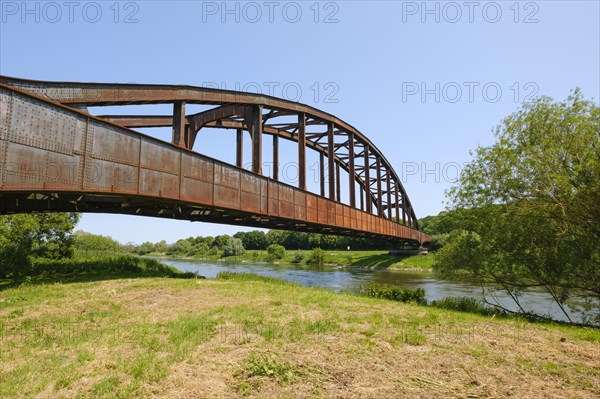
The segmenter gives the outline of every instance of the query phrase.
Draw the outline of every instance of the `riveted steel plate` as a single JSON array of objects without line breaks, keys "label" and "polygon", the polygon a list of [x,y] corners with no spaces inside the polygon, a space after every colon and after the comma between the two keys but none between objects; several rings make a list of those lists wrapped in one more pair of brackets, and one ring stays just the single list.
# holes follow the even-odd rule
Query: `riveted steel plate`
[{"label": "riveted steel plate", "polygon": [[318,222],[321,224],[327,224],[328,222],[328,200],[325,199],[319,196],[318,201]]},{"label": "riveted steel plate", "polygon": [[260,197],[261,201],[260,206],[260,212],[263,214],[268,214],[268,180],[265,178],[261,178],[260,181],[260,189],[261,187]]},{"label": "riveted steel plate", "polygon": [[[101,125],[99,121],[91,120],[88,129],[88,134],[93,134],[93,139],[91,151],[91,155],[96,158],[135,166],[139,165],[140,157],[140,135],[115,127],[105,125]],[[177,171],[166,169],[173,172]]]},{"label": "riveted steel plate", "polygon": [[142,168],[140,172],[140,176],[139,193],[145,195],[151,195],[166,198],[178,198],[179,194],[179,176],[172,174]]},{"label": "riveted steel plate", "polygon": [[180,150],[167,143],[161,142],[157,140],[152,140],[142,136],[141,153],[141,166],[146,169],[170,173],[171,174],[179,174],[180,170]]},{"label": "riveted steel plate", "polygon": [[208,205],[212,205],[213,195],[213,184],[189,178],[184,177],[182,184],[183,185],[182,189],[181,198],[184,200],[195,202]]},{"label": "riveted steel plate", "polygon": [[214,206],[224,207],[232,209],[240,209],[240,193],[238,188],[232,188],[216,185],[213,187],[214,193]]},{"label": "riveted steel plate", "polygon": [[268,214],[274,216],[279,216],[279,183],[272,181],[268,181]]},{"label": "riveted steel plate", "polygon": [[294,190],[294,199],[295,217],[297,220],[304,221],[306,220],[306,194],[299,190]]},{"label": "riveted steel plate", "polygon": [[73,117],[68,111],[40,101],[17,94],[13,97],[11,113],[11,125],[10,132],[7,137],[9,141],[22,144],[41,149],[67,154],[71,154],[75,148],[77,143],[81,143],[86,124],[86,118],[79,115]]},{"label": "riveted steel plate", "polygon": [[230,188],[234,188],[237,192],[240,187],[240,172],[238,169],[220,164],[214,164],[214,182],[216,186],[221,186]]},{"label": "riveted steel plate", "polygon": [[248,173],[242,172],[240,178],[241,176],[241,188],[242,192],[253,194],[257,196],[260,195],[260,179],[258,176]]},{"label": "riveted steel plate", "polygon": [[12,97],[11,93],[7,90],[0,88],[0,122],[0,140],[4,140],[7,139],[9,130],[11,130],[11,124],[12,118],[9,117],[11,112],[12,106]]},{"label": "riveted steel plate", "polygon": [[208,182],[212,183],[214,170],[213,161],[204,159],[201,156],[184,153],[183,158],[183,162],[182,171],[184,177],[201,181]]},{"label": "riveted steel plate", "polygon": [[307,194],[306,196],[307,202],[307,206],[306,210],[307,214],[306,217],[308,222],[317,223],[318,223],[318,197],[312,194]]},{"label": "riveted steel plate", "polygon": [[332,201],[328,201],[327,204],[327,223],[335,227],[336,221],[335,203]]},{"label": "riveted steel plate", "polygon": [[87,162],[89,163],[84,188],[94,191],[118,192],[131,193],[137,193],[138,172],[138,168],[128,165],[120,164],[110,161],[90,158]]}]

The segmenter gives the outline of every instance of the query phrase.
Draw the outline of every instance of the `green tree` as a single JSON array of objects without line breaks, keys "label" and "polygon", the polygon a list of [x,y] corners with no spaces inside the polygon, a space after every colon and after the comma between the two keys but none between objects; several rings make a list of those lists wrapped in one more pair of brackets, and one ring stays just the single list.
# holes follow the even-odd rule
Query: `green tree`
[{"label": "green tree", "polygon": [[155,247],[151,242],[144,242],[138,247],[137,247],[135,252],[139,255],[145,255],[153,252]]},{"label": "green tree", "polygon": [[229,240],[232,237],[226,234],[224,235],[220,235],[215,237],[214,240],[214,246],[216,246],[219,250],[223,250],[225,246]]},{"label": "green tree", "polygon": [[192,243],[187,239],[180,239],[170,246],[167,251],[166,254],[171,255],[185,255],[189,252],[192,247]]},{"label": "green tree", "polygon": [[110,237],[89,233],[84,231],[78,230],[73,234],[74,242],[74,246],[76,250],[81,251],[111,251],[115,252],[121,250],[121,245]]},{"label": "green tree", "polygon": [[166,253],[166,252],[168,249],[168,245],[165,240],[162,240],[154,244],[154,247],[153,252],[160,253]]},{"label": "green tree", "polygon": [[0,217],[0,276],[5,277],[26,275],[31,267],[31,261],[33,257],[59,258],[72,256],[73,250],[73,242],[72,231],[79,219],[79,215],[75,213],[55,213],[53,214],[20,214]]},{"label": "green tree", "polygon": [[235,238],[239,238],[242,242],[245,248],[251,250],[263,250],[266,248],[267,244],[266,236],[264,232],[258,230],[254,230],[249,232],[239,232],[233,235]]},{"label": "green tree", "polygon": [[237,238],[229,237],[223,247],[223,256],[237,256],[242,255],[245,251],[241,240]]},{"label": "green tree", "polygon": [[[565,305],[568,299],[578,295],[600,302],[600,107],[584,99],[578,89],[562,103],[544,97],[527,104],[519,111],[506,118],[496,130],[497,143],[489,147],[478,147],[474,155],[474,161],[463,170],[456,185],[449,193],[454,209],[464,208],[469,210],[463,213],[437,259],[439,269],[448,274],[467,273],[485,285],[499,286],[507,291],[519,306],[519,294],[528,287],[542,287],[551,295],[569,320],[572,316]],[[588,316],[600,323],[600,306],[596,306],[597,314]]]},{"label": "green tree", "polygon": [[281,245],[276,244],[272,244],[267,247],[268,258],[270,262],[271,261],[284,258],[286,253],[286,248]]}]

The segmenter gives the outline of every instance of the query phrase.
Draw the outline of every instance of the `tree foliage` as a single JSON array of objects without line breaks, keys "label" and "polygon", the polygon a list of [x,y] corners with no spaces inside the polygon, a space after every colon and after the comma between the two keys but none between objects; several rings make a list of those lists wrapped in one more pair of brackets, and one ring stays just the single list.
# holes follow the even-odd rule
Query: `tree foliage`
[{"label": "tree foliage", "polygon": [[75,213],[49,213],[47,214],[20,214],[0,217],[0,276],[4,277],[24,275],[31,267],[31,258],[40,257],[51,259],[67,258],[73,255],[73,242],[72,231],[79,219],[79,215]]},{"label": "tree foliage", "polygon": [[228,237],[227,240],[223,246],[223,256],[237,256],[242,255],[245,251],[244,247],[241,240],[237,238],[232,237]]},{"label": "tree foliage", "polygon": [[449,274],[466,272],[483,283],[497,285],[509,292],[518,303],[519,292],[528,287],[541,287],[548,291],[570,318],[564,303],[575,294],[600,300],[600,107],[584,99],[578,89],[565,102],[554,102],[546,97],[524,105],[522,109],[506,118],[495,131],[497,142],[493,146],[476,148],[473,162],[464,169],[456,186],[450,190],[449,195],[454,209],[462,209],[460,216],[437,221],[439,229],[439,223],[450,223],[452,232],[438,255],[438,268]]},{"label": "tree foliage", "polygon": [[89,233],[84,231],[78,230],[73,234],[74,244],[74,248],[79,251],[111,251],[116,252],[121,249],[121,245],[110,237]]},{"label": "tree foliage", "polygon": [[272,244],[267,247],[268,259],[272,261],[275,260],[282,259],[285,257],[286,253],[286,249],[282,245],[276,244]]}]

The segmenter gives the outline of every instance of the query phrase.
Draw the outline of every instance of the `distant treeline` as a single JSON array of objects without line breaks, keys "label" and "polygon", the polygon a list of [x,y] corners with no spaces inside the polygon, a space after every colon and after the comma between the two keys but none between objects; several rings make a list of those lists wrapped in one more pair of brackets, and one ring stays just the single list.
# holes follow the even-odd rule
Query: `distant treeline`
[{"label": "distant treeline", "polygon": [[349,247],[353,250],[383,250],[399,248],[399,243],[386,240],[371,239],[309,233],[291,231],[273,230],[266,232],[255,230],[247,232],[239,232],[231,236],[227,235],[190,237],[185,239],[181,239],[171,245],[167,244],[164,240],[156,243],[146,242],[138,246],[133,250],[138,254],[143,255],[151,253],[164,253],[170,255],[186,255],[190,256],[201,255],[217,255],[219,251],[223,251],[227,245],[232,245],[232,239],[239,241],[245,250],[266,250],[271,245],[281,245],[287,250],[307,250],[318,248],[329,250],[345,250]]}]

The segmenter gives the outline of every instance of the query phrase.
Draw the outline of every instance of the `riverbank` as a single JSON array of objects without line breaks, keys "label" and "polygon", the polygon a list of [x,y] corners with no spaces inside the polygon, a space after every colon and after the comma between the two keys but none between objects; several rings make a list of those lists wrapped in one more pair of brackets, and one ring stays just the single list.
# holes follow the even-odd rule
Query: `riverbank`
[{"label": "riverbank", "polygon": [[[389,255],[387,251],[382,250],[376,251],[357,251],[329,250],[325,252],[325,267],[336,268],[370,269],[375,270],[385,269],[390,270],[417,270],[432,271],[435,260],[435,254],[407,256]],[[206,262],[213,262],[250,263],[265,262],[274,264],[291,265],[304,264],[311,252],[306,250],[290,251],[286,251],[284,259],[278,259],[273,261],[269,261],[267,251],[263,250],[248,250],[243,255],[235,256],[221,257],[218,255],[206,255],[190,257],[173,255],[168,256],[164,254],[151,254],[148,256],[158,257],[196,260]]]},{"label": "riverbank", "polygon": [[505,320],[300,287],[289,283],[259,279],[208,280],[192,279],[141,278],[64,284],[26,285],[0,291],[1,348],[0,397],[342,397],[346,398],[395,397],[497,397],[512,396],[522,398],[557,397],[595,398],[600,393],[597,360],[600,356],[600,332],[596,330]]}]

